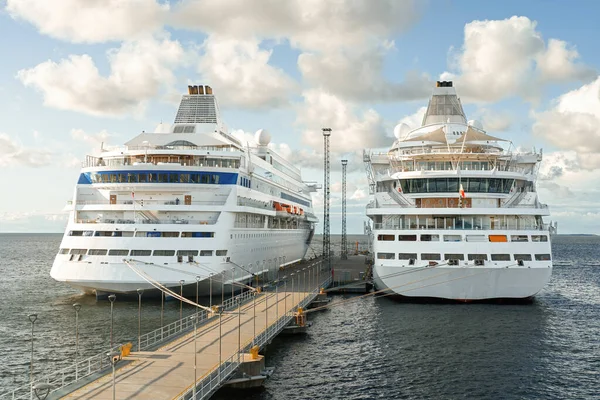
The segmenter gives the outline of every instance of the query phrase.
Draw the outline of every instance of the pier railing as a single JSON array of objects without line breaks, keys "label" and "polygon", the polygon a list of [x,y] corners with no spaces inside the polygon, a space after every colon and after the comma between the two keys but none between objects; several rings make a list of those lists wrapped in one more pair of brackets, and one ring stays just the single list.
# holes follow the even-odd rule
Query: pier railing
[{"label": "pier railing", "polygon": [[220,365],[216,366],[199,379],[196,384],[196,395],[194,398],[194,384],[176,398],[178,400],[188,400],[193,399],[200,400],[207,399],[211,396],[227,381],[240,365],[243,358],[243,354],[248,352],[252,346],[257,346],[262,347],[281,332],[291,321],[294,317],[294,310],[298,307],[305,307],[312,302],[319,292],[321,287],[327,287],[331,282],[331,275],[328,278],[321,282],[306,296],[301,300],[299,304],[294,304],[274,323],[269,326],[254,338],[248,341],[239,348],[236,353],[226,360]]},{"label": "pier railing", "polygon": [[[7,393],[0,394],[0,400],[18,400],[35,399],[32,389],[36,384],[45,383],[50,384],[52,388],[50,394],[75,383],[96,373],[108,371],[111,365],[106,354],[110,354],[121,351],[122,343],[111,349],[74,363],[62,369],[40,377],[32,382],[23,385]],[[137,338],[133,338],[129,341],[134,344],[134,348],[138,351],[147,350],[171,339],[187,331],[192,331],[194,324],[192,319],[187,316],[181,319],[140,336],[139,349]],[[222,303],[224,310],[228,310],[237,307],[239,303],[244,303],[253,298],[253,291],[246,291]],[[198,323],[200,324],[208,320],[215,315],[203,310],[198,313],[199,317]]]}]

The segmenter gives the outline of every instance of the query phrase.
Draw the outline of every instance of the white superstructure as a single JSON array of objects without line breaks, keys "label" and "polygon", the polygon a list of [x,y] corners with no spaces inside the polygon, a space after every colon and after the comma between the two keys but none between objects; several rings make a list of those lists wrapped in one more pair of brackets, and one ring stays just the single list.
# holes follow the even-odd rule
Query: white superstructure
[{"label": "white superstructure", "polygon": [[373,222],[374,282],[378,290],[388,289],[402,296],[467,301],[497,299],[528,299],[540,291],[549,280],[552,270],[550,232],[556,228],[543,222],[543,217],[549,215],[548,206],[539,202],[536,190],[536,176],[543,153],[515,151],[505,140],[487,134],[479,121],[467,121],[460,101],[451,82],[437,82],[421,127],[412,130],[403,123],[395,128],[396,140],[387,154],[364,154],[373,198],[367,207],[367,214]]},{"label": "white superstructure", "polygon": [[[152,132],[143,132],[121,147],[106,149],[98,156],[88,156],[82,169],[69,206],[69,221],[51,272],[52,277],[87,292],[105,293],[134,293],[139,288],[150,289],[151,285],[133,270],[140,271],[161,284],[179,289],[181,280],[189,292],[195,292],[197,276],[202,294],[209,292],[209,275],[223,273],[225,280],[249,281],[253,275],[273,273],[281,267],[301,260],[307,251],[317,220],[312,211],[311,188],[302,181],[299,170],[269,148],[270,136],[264,129],[256,132],[257,147],[250,147],[228,134],[220,119],[217,101],[209,86],[190,86],[181,101],[174,124],[161,124]],[[220,292],[221,278],[217,276],[218,282],[212,285],[214,294]]]}]

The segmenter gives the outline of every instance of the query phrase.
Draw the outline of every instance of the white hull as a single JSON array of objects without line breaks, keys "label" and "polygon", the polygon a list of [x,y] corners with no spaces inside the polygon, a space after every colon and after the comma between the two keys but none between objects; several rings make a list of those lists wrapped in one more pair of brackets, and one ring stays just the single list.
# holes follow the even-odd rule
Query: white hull
[{"label": "white hull", "polygon": [[377,290],[389,290],[401,296],[416,298],[434,298],[461,301],[471,301],[501,299],[526,299],[535,296],[549,281],[552,271],[552,266],[547,263],[540,262],[538,266],[524,267],[514,266],[514,263],[506,262],[507,267],[500,262],[498,266],[488,267],[475,266],[471,264],[467,266],[451,266],[430,267],[423,269],[418,267],[404,267],[379,265],[374,267],[374,283]]},{"label": "white hull", "polygon": [[[308,249],[306,242],[309,231],[296,230],[296,231],[279,232],[279,238],[274,240],[271,244],[282,244],[263,251],[259,250],[265,243],[257,239],[226,243],[223,247],[229,247],[228,254],[229,262],[223,257],[195,257],[194,262],[188,262],[185,256],[182,262],[173,262],[176,257],[125,257],[83,256],[81,260],[70,260],[71,255],[57,255],[50,274],[55,280],[63,282],[87,293],[112,293],[135,294],[138,288],[146,290],[154,287],[136,273],[130,266],[138,268],[154,280],[179,292],[180,281],[184,280],[184,293],[196,292],[196,276],[200,277],[199,295],[208,295],[210,291],[209,274],[215,276],[212,288],[213,294],[220,293],[223,274],[227,293],[233,278],[236,282],[249,282],[253,275],[274,274],[280,266],[301,260]],[[184,243],[173,243],[173,248],[186,247],[185,239],[178,239]],[[258,234],[251,230],[247,230],[247,235]],[[251,260],[258,260],[251,264]],[[137,241],[132,238],[130,242]],[[234,277],[231,273],[233,267]]]}]

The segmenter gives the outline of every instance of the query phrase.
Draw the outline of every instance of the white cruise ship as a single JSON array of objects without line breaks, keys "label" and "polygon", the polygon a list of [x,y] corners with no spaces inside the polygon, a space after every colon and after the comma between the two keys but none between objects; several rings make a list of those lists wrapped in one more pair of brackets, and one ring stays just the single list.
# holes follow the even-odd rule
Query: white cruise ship
[{"label": "white cruise ship", "polygon": [[461,301],[504,299],[521,300],[530,299],[546,285],[552,273],[550,234],[556,227],[544,223],[543,217],[549,215],[548,206],[539,202],[536,190],[536,177],[543,153],[516,151],[511,143],[486,133],[480,122],[466,119],[461,103],[451,82],[437,82],[420,128],[412,130],[404,124],[399,124],[394,131],[397,140],[386,154],[364,154],[373,199],[367,206],[367,215],[373,222],[374,282],[378,290],[390,290],[399,295],[414,298],[430,298]]},{"label": "white cruise ship", "polygon": [[[270,136],[264,129],[256,133],[257,147],[250,147],[229,134],[220,118],[218,104],[210,86],[189,86],[187,95],[183,96],[173,124],[159,124],[153,132],[142,132],[122,147],[104,148],[99,156],[87,156],[74,191],[73,199],[67,207],[70,211],[69,221],[51,272],[54,279],[99,296],[114,293],[134,294],[138,288],[148,289],[152,287],[141,275],[179,291],[181,280],[187,293],[195,293],[197,276],[200,281],[200,291],[205,295],[210,289],[209,275],[222,273],[230,288],[232,278],[239,282],[249,281],[253,275],[272,274],[281,267],[301,260],[307,251],[317,219],[312,210],[311,192],[315,188],[303,183],[299,170],[268,147]],[[220,276],[219,283],[212,284],[214,293],[220,293]]]}]

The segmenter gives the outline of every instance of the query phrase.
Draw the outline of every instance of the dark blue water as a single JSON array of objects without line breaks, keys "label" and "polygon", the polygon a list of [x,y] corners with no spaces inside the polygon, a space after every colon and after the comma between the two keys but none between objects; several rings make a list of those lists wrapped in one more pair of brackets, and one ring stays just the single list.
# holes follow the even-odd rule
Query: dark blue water
[{"label": "dark blue water", "polygon": [[[551,282],[537,297],[533,304],[520,305],[470,304],[414,304],[398,303],[388,298],[349,300],[353,297],[338,296],[333,300],[344,304],[310,316],[314,324],[306,337],[277,338],[267,350],[267,365],[276,367],[275,374],[268,380],[263,390],[252,394],[221,394],[220,398],[281,399],[569,399],[600,399],[600,238],[559,236],[554,240],[553,249],[556,264]],[[51,279],[48,273],[61,236],[53,235],[0,235],[0,384],[4,389],[27,381],[29,361],[30,329],[26,314],[37,311],[40,319],[36,324],[35,357],[38,370],[47,370],[64,365],[64,354],[72,351],[74,340],[74,322],[73,301],[83,303],[81,318],[81,352],[90,355],[102,351],[109,339],[109,311],[107,302],[97,302]],[[115,329],[117,338],[131,340],[137,333],[137,303],[118,303],[115,312]],[[144,302],[144,331],[158,326],[160,304]],[[179,302],[167,304],[168,322],[179,318]]]}]

